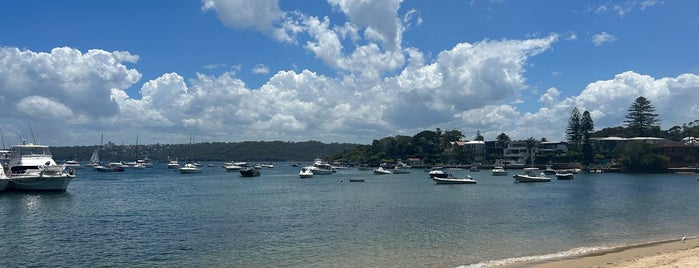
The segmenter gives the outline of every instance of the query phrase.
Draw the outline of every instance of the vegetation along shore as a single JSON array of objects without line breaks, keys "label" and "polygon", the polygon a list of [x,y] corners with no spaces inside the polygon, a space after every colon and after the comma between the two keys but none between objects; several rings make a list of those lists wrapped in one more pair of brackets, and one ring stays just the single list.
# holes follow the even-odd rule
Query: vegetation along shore
[{"label": "vegetation along shore", "polygon": [[[577,168],[594,171],[649,172],[696,172],[698,167],[699,147],[694,136],[699,134],[699,119],[664,130],[659,129],[660,121],[651,101],[642,96],[635,99],[628,109],[625,121],[619,126],[595,131],[593,118],[588,111],[581,112],[576,108],[572,109],[565,135],[566,141],[549,141],[546,137],[512,140],[505,132],[498,135],[495,140],[486,140],[478,130],[472,139],[466,139],[463,131],[455,129],[449,130],[424,130],[412,136],[400,135],[373,140],[371,144],[332,143],[328,144],[316,141],[298,142],[222,142],[185,144],[117,145],[109,143],[104,147],[106,158],[112,160],[128,160],[146,157],[158,161],[172,159],[206,161],[229,161],[233,159],[251,161],[308,161],[320,157],[332,162],[350,165],[366,165],[370,166],[391,165],[401,161],[415,167],[444,166],[471,166],[478,167],[505,166],[511,168],[531,166],[551,166],[557,169]],[[79,146],[75,147],[56,147],[52,149],[56,158],[87,160],[95,146]]]}]

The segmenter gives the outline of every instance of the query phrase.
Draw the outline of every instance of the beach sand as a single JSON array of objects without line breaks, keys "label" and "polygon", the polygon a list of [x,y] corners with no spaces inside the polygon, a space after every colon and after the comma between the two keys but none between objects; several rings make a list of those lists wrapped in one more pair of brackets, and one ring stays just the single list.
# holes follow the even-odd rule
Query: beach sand
[{"label": "beach sand", "polygon": [[657,242],[630,246],[613,249],[581,256],[577,256],[564,259],[535,263],[524,263],[514,264],[513,267],[535,267],[540,268],[563,267],[630,267],[634,268],[649,267],[699,267],[699,238],[694,237],[684,240],[680,239],[669,241]]}]

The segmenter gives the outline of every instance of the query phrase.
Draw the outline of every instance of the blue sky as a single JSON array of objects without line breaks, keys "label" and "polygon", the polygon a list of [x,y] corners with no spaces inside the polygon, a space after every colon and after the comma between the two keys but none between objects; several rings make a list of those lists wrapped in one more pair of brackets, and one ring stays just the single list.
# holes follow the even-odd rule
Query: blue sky
[{"label": "blue sky", "polygon": [[626,111],[636,97],[643,96],[651,100],[660,115],[663,129],[699,119],[699,12],[699,1],[620,0],[616,1],[466,1],[330,0],[326,1],[206,0],[202,1],[11,1],[0,10],[0,126],[8,144],[18,143],[20,137],[30,140],[29,123],[38,142],[54,145],[96,145],[101,134],[115,143],[134,144],[138,132],[140,143],[187,143],[193,134],[197,142],[262,140],[344,142],[369,143],[374,139],[397,135],[413,135],[425,129],[460,129],[470,140],[478,130],[489,140],[504,132],[515,139],[542,138],[561,141],[572,107],[590,111],[597,129],[621,125]]}]

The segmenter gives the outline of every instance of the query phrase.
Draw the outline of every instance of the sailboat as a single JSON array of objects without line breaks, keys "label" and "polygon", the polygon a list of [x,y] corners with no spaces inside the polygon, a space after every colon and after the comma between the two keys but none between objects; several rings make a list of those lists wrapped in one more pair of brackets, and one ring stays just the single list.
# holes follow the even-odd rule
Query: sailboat
[{"label": "sailboat", "polygon": [[103,135],[101,135],[100,139],[100,143],[98,147],[94,149],[94,150],[91,156],[88,164],[85,165],[95,168],[93,167],[95,167],[99,166],[101,161],[100,157],[101,151],[101,147],[103,139]]}]

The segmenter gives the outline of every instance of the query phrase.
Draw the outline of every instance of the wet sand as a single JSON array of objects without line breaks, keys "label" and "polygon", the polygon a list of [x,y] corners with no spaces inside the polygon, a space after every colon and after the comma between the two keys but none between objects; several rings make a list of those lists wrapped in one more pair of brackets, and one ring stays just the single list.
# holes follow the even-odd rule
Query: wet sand
[{"label": "wet sand", "polygon": [[681,239],[622,247],[580,256],[571,257],[563,259],[536,263],[523,263],[511,265],[514,267],[534,267],[541,268],[564,267],[630,267],[634,268],[649,267],[699,267],[699,238],[694,237],[683,240]]}]

